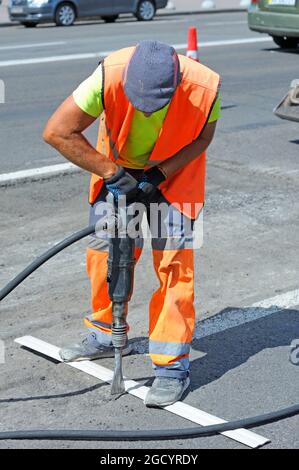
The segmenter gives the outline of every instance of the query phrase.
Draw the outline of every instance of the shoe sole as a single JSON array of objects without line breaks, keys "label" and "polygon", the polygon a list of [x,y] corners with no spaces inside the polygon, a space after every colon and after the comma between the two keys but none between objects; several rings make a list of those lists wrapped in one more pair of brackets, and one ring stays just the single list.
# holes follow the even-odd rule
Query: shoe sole
[{"label": "shoe sole", "polygon": [[[90,361],[107,358],[113,358],[114,356],[114,351],[110,351],[112,352],[103,353],[93,357],[84,357],[84,356],[71,360],[65,360],[62,358],[61,358],[64,363]],[[134,346],[130,345],[124,349],[123,348],[122,355],[122,356],[126,356],[130,354],[132,351]]]},{"label": "shoe sole", "polygon": [[184,395],[189,388],[190,386],[190,378],[188,377],[186,381],[186,383],[184,387],[181,395],[178,399],[174,401],[164,402],[163,404],[153,403],[147,403],[145,397],[144,404],[149,408],[160,408],[164,407],[169,406],[177,402],[182,400],[184,397]]}]

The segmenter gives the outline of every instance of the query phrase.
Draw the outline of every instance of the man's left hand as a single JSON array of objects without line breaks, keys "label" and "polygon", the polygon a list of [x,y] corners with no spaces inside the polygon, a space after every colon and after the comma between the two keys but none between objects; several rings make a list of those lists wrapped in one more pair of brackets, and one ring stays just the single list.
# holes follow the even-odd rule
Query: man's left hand
[{"label": "man's left hand", "polygon": [[153,202],[156,202],[160,195],[160,191],[158,187],[162,182],[166,180],[166,176],[162,170],[157,166],[145,171],[141,180],[138,185],[139,195],[138,199],[143,203],[147,205]]}]

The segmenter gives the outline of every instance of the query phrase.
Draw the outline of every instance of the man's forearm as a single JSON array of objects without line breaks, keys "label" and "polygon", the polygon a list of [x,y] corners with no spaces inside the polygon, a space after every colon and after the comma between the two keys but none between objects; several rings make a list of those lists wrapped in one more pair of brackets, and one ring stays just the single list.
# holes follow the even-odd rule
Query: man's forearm
[{"label": "man's forearm", "polygon": [[73,163],[81,168],[104,178],[108,178],[116,172],[117,168],[116,164],[104,155],[99,153],[88,141],[83,134],[75,132],[68,136],[53,135],[45,136],[45,140],[62,154],[66,158]]},{"label": "man's forearm", "polygon": [[191,162],[200,155],[208,148],[209,142],[203,140],[199,140],[201,141],[196,141],[192,143],[185,147],[172,157],[166,160],[158,166],[164,171],[167,177],[171,176],[177,171]]},{"label": "man's forearm", "polygon": [[43,135],[45,141],[56,149],[66,158],[73,163],[81,168],[104,178],[108,178],[117,172],[117,165],[104,155],[99,153],[88,141],[83,134],[84,130],[90,126],[94,122],[96,118],[90,116],[82,111],[76,104],[72,96],[70,96],[63,102],[50,118],[45,128]]},{"label": "man's forearm", "polygon": [[205,152],[208,147],[213,139],[216,127],[216,122],[208,124],[204,132],[201,137],[196,140],[182,149],[176,154],[172,157],[162,162],[159,166],[163,171],[167,177],[171,176],[177,171],[191,162],[204,152]]}]

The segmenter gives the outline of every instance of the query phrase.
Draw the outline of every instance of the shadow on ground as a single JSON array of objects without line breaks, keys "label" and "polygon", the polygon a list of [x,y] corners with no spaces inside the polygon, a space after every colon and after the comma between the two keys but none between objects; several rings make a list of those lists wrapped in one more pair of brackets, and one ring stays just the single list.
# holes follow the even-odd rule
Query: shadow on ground
[{"label": "shadow on ground", "polygon": [[271,52],[275,52],[283,54],[299,54],[299,48],[288,48],[282,49],[284,48],[277,47],[273,46],[275,47],[267,48],[269,47],[261,49],[264,51]]},{"label": "shadow on ground", "polygon": [[[238,367],[245,363],[252,357],[264,350],[285,346],[290,347],[294,339],[299,338],[299,310],[281,310],[267,316],[227,330],[198,339],[193,340],[192,349],[206,355],[191,362],[192,385],[192,391],[219,379],[229,371]],[[0,404],[54,399],[78,396],[92,392],[106,385],[106,383],[100,383],[88,388],[62,394],[38,396],[1,399]],[[144,354],[148,352],[148,338],[140,337],[132,340],[135,354]],[[241,312],[255,315],[255,309],[262,317],[264,309],[260,308],[236,309]],[[230,307],[220,312],[212,318],[219,321],[225,321],[225,313],[234,310]],[[148,385],[152,383],[153,377],[141,377],[133,379]],[[37,354],[47,360],[52,360],[47,357]],[[200,321],[198,325],[200,331]],[[287,355],[286,360],[290,360]]]},{"label": "shadow on ground", "polygon": [[[270,315],[230,329],[209,336],[194,340],[192,344],[193,349],[205,353],[205,356],[191,362],[192,385],[192,389],[195,390],[216,380],[217,380],[229,371],[238,367],[263,350],[286,346],[290,347],[293,340],[299,337],[299,310],[280,310]],[[231,312],[232,308],[228,308],[218,314],[224,321],[226,310]],[[246,316],[246,310],[250,310],[253,315],[255,309],[241,309]],[[268,310],[260,308],[256,309],[263,315],[263,310]],[[285,360],[289,360],[288,356]]]}]

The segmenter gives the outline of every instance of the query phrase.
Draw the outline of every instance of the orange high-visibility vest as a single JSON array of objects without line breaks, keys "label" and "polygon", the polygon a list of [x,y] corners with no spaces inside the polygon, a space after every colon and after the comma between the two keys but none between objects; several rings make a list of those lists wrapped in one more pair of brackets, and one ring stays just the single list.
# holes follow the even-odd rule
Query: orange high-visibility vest
[{"label": "orange high-visibility vest", "polygon": [[[172,99],[158,139],[148,161],[148,167],[173,156],[180,150],[198,138],[203,130],[207,122],[218,92],[220,76],[203,65],[183,56],[179,55],[182,79]],[[126,67],[135,49],[134,46],[116,51],[104,59],[103,66],[103,87],[102,96],[104,111],[100,118],[100,125],[97,146],[97,150],[117,163],[117,159],[123,149],[130,130],[134,112],[134,108],[125,95],[123,86]],[[205,181],[205,164],[206,156],[204,152],[200,157],[191,162],[161,184],[160,188],[164,196],[171,204],[175,204],[187,217],[196,218],[204,203]],[[96,175],[92,175],[90,187],[89,203],[94,203],[103,185],[103,179]]]}]

